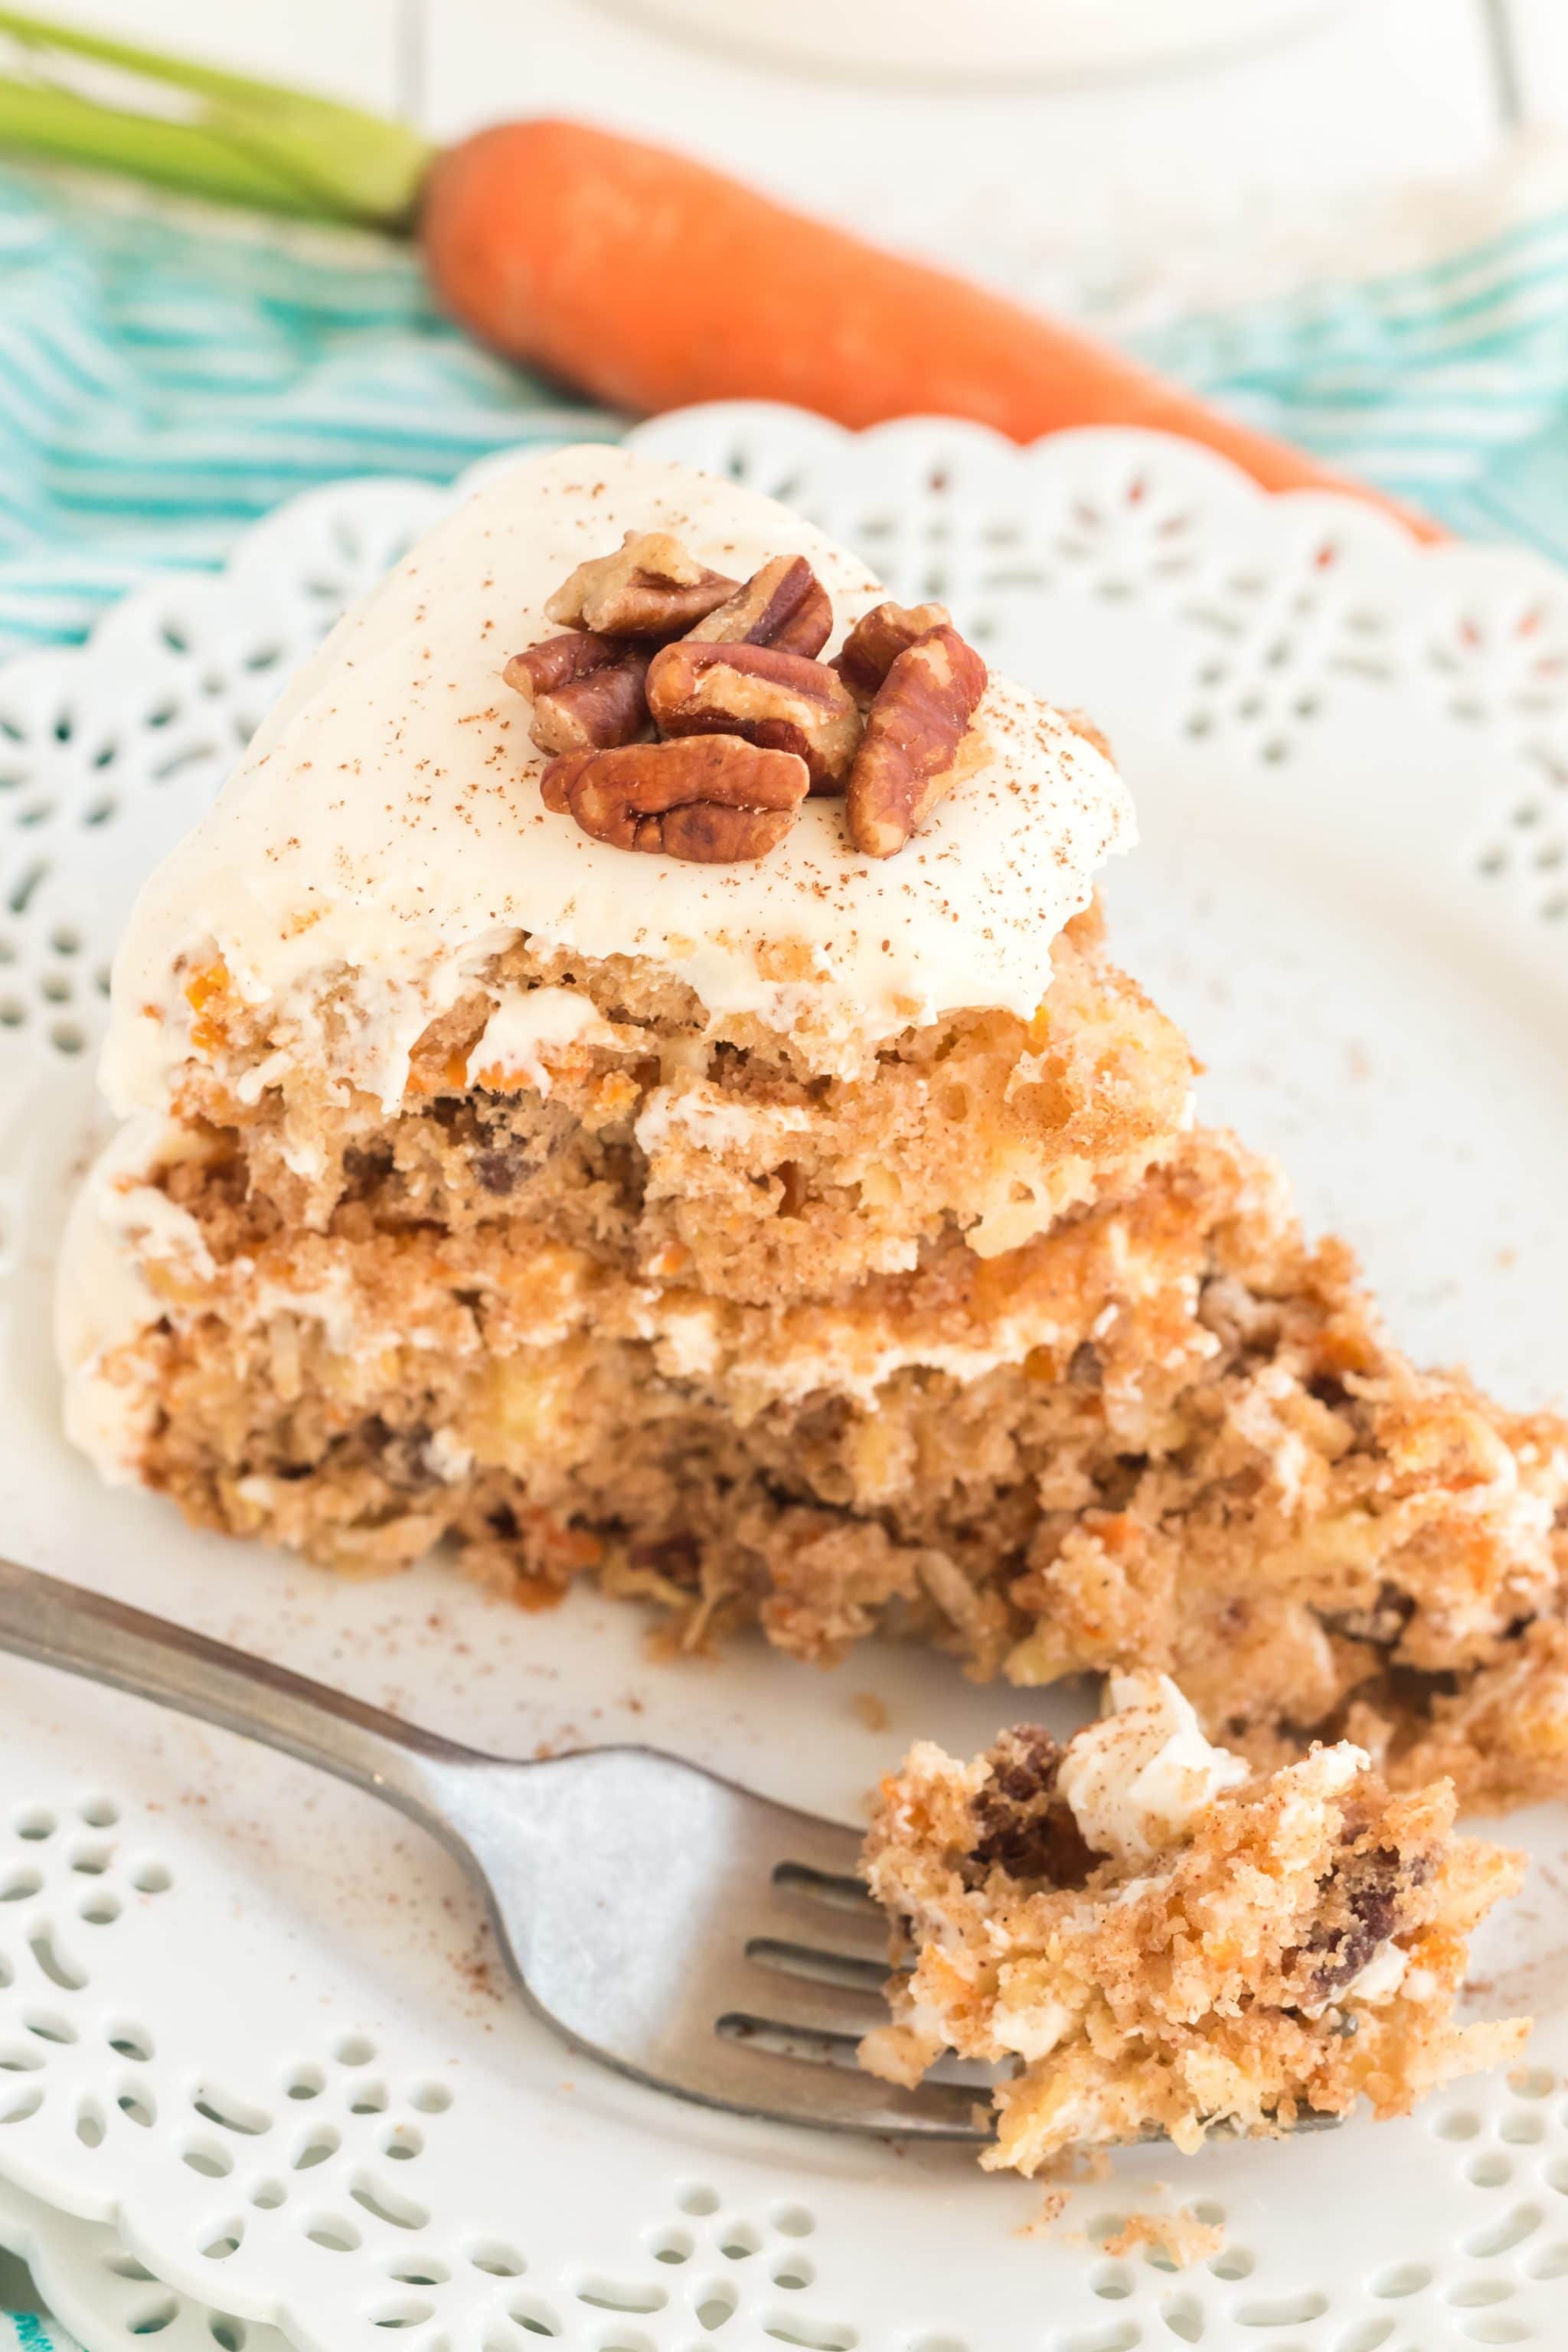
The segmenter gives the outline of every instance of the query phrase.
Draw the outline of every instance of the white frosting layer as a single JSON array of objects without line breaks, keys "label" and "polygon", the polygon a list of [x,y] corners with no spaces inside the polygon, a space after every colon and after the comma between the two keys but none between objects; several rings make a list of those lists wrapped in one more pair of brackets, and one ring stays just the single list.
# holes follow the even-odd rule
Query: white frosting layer
[{"label": "white frosting layer", "polygon": [[1113,1673],[1108,1679],[1103,1719],[1076,1734],[1066,1748],[1057,1786],[1089,1846],[1128,1866],[1141,1866],[1185,1836],[1220,1792],[1248,1778],[1250,1769],[1243,1759],[1207,1741],[1189,1700],[1164,1674]]},{"label": "white frosting layer", "polygon": [[[103,1085],[118,1111],[162,1108],[190,1039],[189,969],[220,955],[241,998],[265,1013],[273,1042],[269,1083],[296,1061],[353,1077],[395,1108],[417,1034],[519,931],[595,959],[619,953],[658,960],[695,990],[715,1023],[750,1012],[796,1034],[822,1067],[844,1067],[900,1028],[971,1005],[1032,1013],[1049,982],[1051,939],[1089,899],[1097,866],[1134,838],[1130,803],[1111,765],[1046,704],[995,678],[975,717],[988,752],[897,859],[868,862],[847,845],[841,802],[813,798],[782,846],[759,864],[705,866],[608,848],[542,804],[525,707],[498,676],[510,653],[554,632],[543,603],[580,560],[612,550],[627,529],[668,529],[712,567],[742,578],[778,552],[806,554],[832,593],[840,630],[882,593],[863,567],[785,509],[722,479],[594,446],[522,461],[440,525],[337,628],[282,698],[212,811],[145,886],[117,958]],[[349,1016],[323,1024],[321,998],[335,983]]]},{"label": "white frosting layer", "polygon": [[128,1121],[100,1154],[72,1203],[62,1243],[60,1277],[56,1295],[56,1343],[66,1379],[62,1412],[66,1432],[111,1483],[130,1483],[156,1404],[142,1391],[115,1384],[99,1375],[102,1357],[157,1321],[164,1309],[140,1270],[153,1261],[199,1281],[212,1276],[212,1263],[196,1223],[150,1180],[190,1150],[190,1136],[153,1114]]},{"label": "white frosting layer", "polygon": [[547,1097],[552,1085],[550,1071],[542,1057],[543,1048],[578,1042],[614,1044],[615,1033],[583,992],[566,988],[540,987],[514,990],[498,1003],[467,1062],[467,1084],[504,1090],[522,1079]]}]

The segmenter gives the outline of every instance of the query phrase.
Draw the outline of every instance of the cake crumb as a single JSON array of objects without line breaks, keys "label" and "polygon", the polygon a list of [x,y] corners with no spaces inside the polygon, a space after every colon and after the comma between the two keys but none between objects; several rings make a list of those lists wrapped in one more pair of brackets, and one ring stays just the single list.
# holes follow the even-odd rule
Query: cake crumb
[{"label": "cake crumb", "polygon": [[909,2084],[944,2053],[1013,2070],[995,2090],[996,2137],[981,2162],[1034,2176],[1068,2154],[1158,2137],[1190,2157],[1216,2127],[1276,2137],[1300,2115],[1346,2116],[1365,2096],[1380,2116],[1404,2113],[1437,2083],[1520,2058],[1530,2027],[1524,2017],[1461,2025],[1456,2019],[1469,1928],[1523,1881],[1523,1857],[1455,1834],[1452,1784],[1393,1792],[1360,1748],[1345,1741],[1259,1776],[1205,1740],[1175,1685],[1126,1673],[1110,1677],[1110,1711],[1061,1745],[1038,1723],[1018,1724],[968,1764],[923,1741],[887,1780],[867,1847],[867,1883],[894,1920],[913,1964],[887,1987],[892,2022],[863,2045],[862,2062]]},{"label": "cake crumb", "polygon": [[1026,2237],[1042,2236],[1047,2233],[1065,2211],[1071,2197],[1071,2190],[1064,2186],[1047,2189],[1034,2218],[1021,2226],[1017,2234]]},{"label": "cake crumb", "polygon": [[890,1716],[885,1702],[873,1692],[862,1690],[850,1695],[850,1710],[863,1727],[872,1733],[885,1732],[889,1727]]},{"label": "cake crumb", "polygon": [[1135,2214],[1129,2216],[1115,2235],[1103,2241],[1103,2252],[1121,2258],[1142,2247],[1162,2250],[1179,2269],[1185,2269],[1196,2261],[1210,2259],[1221,2250],[1226,2241],[1223,2226],[1203,2221],[1192,2209],[1186,2207],[1173,2214]]}]

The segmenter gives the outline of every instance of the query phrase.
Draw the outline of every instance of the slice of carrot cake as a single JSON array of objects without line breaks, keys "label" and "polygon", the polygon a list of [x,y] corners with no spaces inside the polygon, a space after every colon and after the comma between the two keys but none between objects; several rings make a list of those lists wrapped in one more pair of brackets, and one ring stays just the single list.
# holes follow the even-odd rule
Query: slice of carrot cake
[{"label": "slice of carrot cake", "polygon": [[1062,2150],[1163,2136],[1191,2153],[1212,2129],[1267,2136],[1349,2114],[1364,2097],[1380,2118],[1403,2113],[1445,2081],[1518,2056],[1529,2021],[1456,2022],[1468,1935],[1490,1906],[1521,1884],[1524,1858],[1452,1833],[1455,1792],[1447,1781],[1396,1796],[1351,1742],[1315,1747],[1302,1759],[1265,1775],[1205,1738],[1193,1709],[1169,1677],[1145,1673],[1111,1675],[1108,1714],[1062,1745],[1032,1724],[1010,1731],[970,1765],[922,1743],[886,1782],[866,1851],[868,1883],[894,1920],[894,1957],[910,1964],[889,1986],[894,2021],[868,2037],[861,2062],[885,2078],[910,2084],[950,2053],[1011,2069],[994,2094],[998,2137],[982,2161],[1031,2174]]},{"label": "slice of carrot cake", "polygon": [[1304,1244],[1276,1171],[1226,1137],[1192,1128],[1192,1060],[1181,1034],[1109,960],[1093,895],[1096,868],[1133,838],[1128,795],[1092,727],[993,675],[940,606],[898,607],[860,565],[786,509],[726,482],[597,446],[522,463],[437,529],[338,629],[282,698],[211,813],[147,885],[117,959],[104,1085],[122,1122],[75,1208],[59,1287],[68,1427],[108,1473],[168,1492],[195,1519],[353,1570],[397,1566],[447,1538],[474,1571],[542,1599],[585,1570],[664,1609],[685,1643],[757,1620],[784,1648],[818,1658],[881,1626],[942,1643],[975,1673],[1030,1682],[1145,1665],[1176,1672],[1211,1731],[1264,1760],[1346,1729],[1402,1784],[1449,1769],[1470,1793],[1505,1799],[1568,1781],[1568,1435],[1409,1365],[1386,1339],[1342,1247]]}]

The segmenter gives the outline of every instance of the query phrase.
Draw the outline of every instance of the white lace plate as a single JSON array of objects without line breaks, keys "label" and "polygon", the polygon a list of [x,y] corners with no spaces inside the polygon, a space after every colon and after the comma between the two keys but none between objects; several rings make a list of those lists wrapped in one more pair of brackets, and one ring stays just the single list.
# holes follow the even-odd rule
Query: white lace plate
[{"label": "white lace plate", "polygon": [[[970,2158],[763,2129],[645,2094],[569,2053],[506,1995],[478,1908],[446,1858],[374,1803],[253,1748],[0,1659],[0,2178],[35,2202],[0,2209],[92,2352],[147,2332],[278,2352],[269,2325],[307,2352],[520,2352],[542,2335],[587,2352],[1120,2352],[1188,2343],[1321,2352],[1560,2342],[1568,2252],[1568,1814],[1548,1808],[1508,1825],[1540,1857],[1526,1895],[1480,1941],[1485,2008],[1541,2016],[1528,2073],[1458,2086],[1409,2122],[1181,2160],[1142,2151],[1031,2236],[1039,2190],[979,2175]],[[1123,955],[1194,1031],[1210,1064],[1205,1107],[1290,1159],[1309,1216],[1356,1240],[1409,1344],[1536,1402],[1563,1383],[1568,1129],[1568,585],[1523,554],[1414,549],[1372,511],[1319,497],[1268,501],[1216,458],[1148,436],[1085,432],[1021,453],[972,429],[914,422],[854,439],[786,411],[722,408],[644,427],[642,446],[737,469],[862,548],[904,599],[946,595],[994,659],[1107,725],[1141,799],[1146,840],[1110,888]],[[721,1664],[652,1665],[636,1616],[584,1591],[554,1614],[525,1615],[437,1569],[357,1586],[185,1529],[157,1502],[103,1490],[59,1440],[47,1302],[62,1196],[86,1146],[107,955],[138,877],[202,804],[289,665],[443,502],[427,488],[375,480],[309,495],[255,531],[222,581],[159,582],[130,597],[83,651],[31,656],[0,674],[0,1060],[9,1115],[0,1143],[0,1526],[17,1556],[141,1601],[500,1752],[635,1735],[847,1819],[917,1731],[967,1748],[1033,1701],[962,1684],[943,1661],[870,1646],[826,1675],[741,1643]],[[1099,2251],[1111,2217],[1185,2203],[1224,2221],[1224,2251],[1188,2273]]]}]

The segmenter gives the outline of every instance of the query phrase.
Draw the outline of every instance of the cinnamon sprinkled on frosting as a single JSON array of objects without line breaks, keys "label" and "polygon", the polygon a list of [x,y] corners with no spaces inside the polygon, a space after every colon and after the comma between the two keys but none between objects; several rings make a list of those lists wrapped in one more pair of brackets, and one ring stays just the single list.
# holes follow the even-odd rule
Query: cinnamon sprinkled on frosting
[{"label": "cinnamon sprinkled on frosting", "polygon": [[716,1024],[749,1013],[788,1031],[819,1068],[850,1068],[901,1028],[971,1005],[1032,1013],[1049,982],[1051,940],[1089,899],[1097,866],[1135,837],[1130,801],[1111,764],[1065,717],[1008,680],[993,677],[973,719],[977,757],[900,858],[882,866],[852,849],[835,805],[808,801],[782,847],[763,864],[699,866],[656,856],[629,858],[548,813],[536,786],[545,756],[528,740],[527,714],[498,677],[507,653],[551,632],[544,604],[576,565],[632,528],[673,533],[712,572],[744,580],[773,556],[804,554],[831,595],[838,635],[886,593],[865,568],[783,507],[728,482],[613,448],[586,446],[520,462],[439,526],[339,626],[280,700],[212,813],[151,880],[121,950],[104,1082],[118,1110],[162,1106],[192,1038],[183,976],[219,958],[243,1001],[275,1010],[305,1048],[328,989],[353,999],[354,1076],[388,1098],[400,1094],[409,1045],[481,961],[520,930],[595,958],[619,953],[660,961],[698,993]]}]

